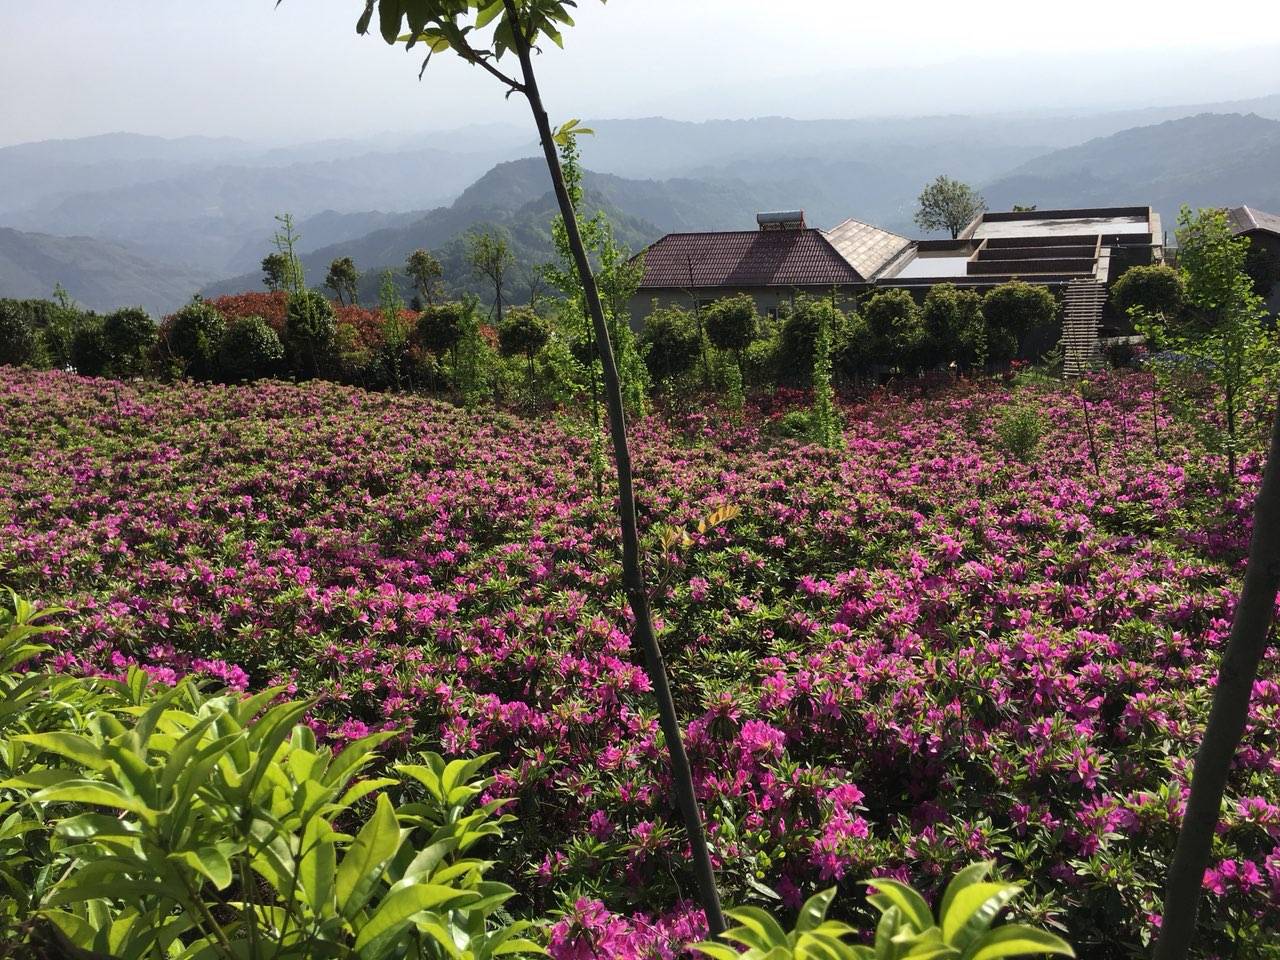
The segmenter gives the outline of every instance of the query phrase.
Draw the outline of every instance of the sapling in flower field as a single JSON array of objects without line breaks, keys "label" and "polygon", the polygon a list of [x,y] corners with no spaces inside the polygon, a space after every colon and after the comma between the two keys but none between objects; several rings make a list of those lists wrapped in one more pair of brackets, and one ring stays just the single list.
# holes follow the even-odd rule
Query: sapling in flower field
[{"label": "sapling in flower field", "polygon": [[[1260,299],[1246,270],[1249,240],[1234,236],[1224,211],[1212,208],[1194,212],[1184,206],[1178,221],[1180,286],[1158,297],[1152,293],[1151,303],[1135,302],[1128,310],[1141,329],[1162,352],[1151,361],[1163,391],[1183,421],[1197,430],[1204,446],[1225,457],[1227,486],[1236,483],[1240,455],[1249,439],[1242,435],[1246,424],[1265,422],[1265,412],[1280,382],[1280,346],[1275,328],[1268,325]],[[1200,416],[1205,392],[1210,394],[1219,419]]]},{"label": "sapling in flower field", "polygon": [[[625,590],[635,621],[635,637],[644,652],[659,709],[676,791],[690,839],[700,898],[713,931],[724,929],[710,856],[708,852],[678,720],[652,618],[637,525],[634,486],[623,393],[603,305],[556,150],[577,124],[571,120],[554,131],[543,103],[532,58],[540,42],[563,43],[562,30],[573,23],[568,11],[576,4],[569,0],[418,0],[368,0],[356,27],[359,33],[367,32],[376,12],[382,37],[389,43],[403,41],[409,50],[422,43],[430,56],[452,49],[461,59],[488,72],[508,93],[526,98],[536,126],[599,351],[617,475]],[[518,60],[518,73],[507,73],[504,57]],[[486,28],[492,28],[488,40],[481,39]]]}]

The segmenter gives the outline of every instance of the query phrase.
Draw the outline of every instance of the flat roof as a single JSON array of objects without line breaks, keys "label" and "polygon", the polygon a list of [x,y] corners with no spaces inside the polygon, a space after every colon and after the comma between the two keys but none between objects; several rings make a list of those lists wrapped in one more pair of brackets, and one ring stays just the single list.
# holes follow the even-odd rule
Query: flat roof
[{"label": "flat roof", "polygon": [[955,256],[915,256],[899,270],[889,275],[886,279],[951,278],[967,277],[968,253]]},{"label": "flat roof", "polygon": [[1069,217],[1048,215],[1040,217],[1015,220],[993,220],[985,218],[977,224],[972,235],[974,239],[1064,236],[1078,236],[1084,234],[1150,234],[1151,228],[1148,213],[1138,214],[1104,214]]}]

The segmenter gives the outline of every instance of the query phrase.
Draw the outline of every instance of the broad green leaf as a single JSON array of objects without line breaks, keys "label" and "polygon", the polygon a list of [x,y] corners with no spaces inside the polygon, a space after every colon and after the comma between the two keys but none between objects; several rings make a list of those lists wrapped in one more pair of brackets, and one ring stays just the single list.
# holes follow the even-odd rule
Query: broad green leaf
[{"label": "broad green leaf", "polygon": [[30,744],[40,749],[74,761],[94,771],[101,771],[108,765],[101,748],[88,739],[73,733],[56,731],[45,733],[21,735],[13,739]]},{"label": "broad green leaf", "polygon": [[809,898],[800,909],[795,928],[797,932],[807,932],[817,929],[824,921],[828,910],[836,892],[836,888],[832,887]]},{"label": "broad green leaf", "polygon": [[960,890],[952,900],[947,913],[942,918],[942,929],[944,941],[963,950],[978,936],[989,928],[1001,910],[1016,896],[1021,892],[1019,886],[990,882],[971,884]]},{"label": "broad green leaf", "polygon": [[478,897],[474,892],[436,884],[421,884],[394,891],[382,900],[367,922],[359,930],[355,946],[357,952],[363,951],[378,940],[397,935],[415,914],[447,905],[451,907],[462,905]]},{"label": "broad green leaf", "polygon": [[934,917],[926,901],[913,887],[888,878],[876,878],[869,882],[878,890],[878,895],[867,898],[878,906],[882,903],[897,906],[906,920],[918,931],[923,931],[934,925]]},{"label": "broad green leaf", "polygon": [[1074,957],[1074,950],[1067,942],[1049,932],[1019,924],[1002,926],[990,931],[978,940],[976,946],[966,960],[999,960],[1003,958],[1030,955],[1051,954]]},{"label": "broad green leaf", "polygon": [[232,868],[224,850],[214,846],[207,846],[194,851],[188,850],[170,854],[169,859],[186,865],[211,882],[219,890],[227,889],[232,880]]},{"label": "broad green leaf", "polygon": [[378,798],[373,816],[362,828],[345,854],[337,871],[335,886],[337,902],[343,915],[349,919],[361,909],[369,898],[386,862],[393,856],[400,843],[400,826],[387,794],[382,794]]},{"label": "broad green leaf", "polygon": [[148,822],[154,822],[156,815],[141,798],[128,794],[115,785],[90,780],[73,780],[40,791],[32,798],[38,802],[52,803],[57,802],[80,803],[109,807],[138,814]]},{"label": "broad green leaf", "polygon": [[306,901],[317,916],[322,916],[325,907],[331,904],[335,882],[336,855],[334,838],[336,834],[328,822],[317,816],[309,821],[304,832],[302,843],[303,854],[299,863],[298,874],[306,897]]},{"label": "broad green leaf", "polygon": [[134,823],[105,814],[86,813],[60,821],[55,828],[56,835],[67,840],[83,840],[106,836],[115,837],[127,837],[136,836],[139,832],[139,827]]},{"label": "broad green leaf", "polygon": [[378,7],[381,33],[385,41],[389,44],[396,43],[402,18],[401,0],[379,0]]},{"label": "broad green leaf", "polygon": [[727,932],[725,936],[738,935],[733,938],[766,952],[779,945],[789,946],[789,941],[786,933],[771,914],[761,908],[750,906],[744,906],[728,910],[726,914],[750,931],[751,936],[744,936],[742,928]]},{"label": "broad green leaf", "polygon": [[959,871],[953,878],[945,890],[938,911],[939,918],[945,918],[949,911],[952,902],[960,890],[972,884],[984,880],[994,865],[990,860],[972,864]]}]

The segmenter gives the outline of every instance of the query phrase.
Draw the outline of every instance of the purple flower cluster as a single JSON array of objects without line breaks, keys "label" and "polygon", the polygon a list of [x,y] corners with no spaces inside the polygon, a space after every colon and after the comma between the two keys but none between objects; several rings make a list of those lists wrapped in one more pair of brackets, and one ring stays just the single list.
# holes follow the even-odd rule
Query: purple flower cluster
[{"label": "purple flower cluster", "polygon": [[[824,885],[841,885],[840,911],[857,911],[866,877],[883,870],[930,889],[960,866],[986,856],[1029,885],[1024,911],[1033,919],[1066,927],[1083,956],[1135,957],[1150,936],[1220,653],[1228,633],[1262,463],[1246,455],[1237,487],[1219,488],[1212,458],[1154,405],[1149,379],[1127,373],[1098,381],[1090,407],[1102,468],[1094,474],[1076,391],[1043,387],[1031,395],[1050,427],[1038,453],[1025,464],[1002,451],[995,427],[1009,387],[963,384],[922,399],[885,393],[842,409],[847,447],[838,453],[771,438],[768,409],[731,428],[712,410],[634,424],[634,458],[661,635],[726,899],[742,902],[770,886],[790,905]],[[120,383],[0,369],[0,580],[41,601],[70,606],[56,668],[113,675],[136,663],[164,680],[189,672],[244,690],[278,684],[317,701],[310,723],[337,744],[383,728],[407,731],[389,750],[497,751],[496,796],[512,797],[517,823],[499,857],[529,909],[565,909],[552,935],[552,956],[667,957],[702,931],[696,912],[671,906],[692,896],[687,856],[642,659],[630,643],[611,497],[596,495],[588,442],[562,426],[319,383],[235,388]],[[1203,935],[1221,953],[1239,936],[1280,937],[1280,672],[1274,652],[1263,665],[1206,886]],[[653,525],[685,525],[694,542],[662,553]],[[728,525],[695,534],[696,520],[726,502],[742,510]]]}]

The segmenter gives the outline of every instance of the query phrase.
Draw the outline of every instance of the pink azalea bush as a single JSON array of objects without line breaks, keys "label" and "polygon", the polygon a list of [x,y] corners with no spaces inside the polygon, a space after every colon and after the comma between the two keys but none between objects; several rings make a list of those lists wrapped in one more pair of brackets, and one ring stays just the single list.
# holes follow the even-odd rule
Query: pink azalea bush
[{"label": "pink azalea bush", "polygon": [[[1156,456],[1149,379],[1129,373],[1098,382],[1092,409],[1103,469],[1094,475],[1075,392],[1043,387],[1031,395],[1050,430],[1025,464],[1002,451],[995,427],[1011,386],[954,386],[925,399],[882,394],[841,410],[847,447],[838,453],[775,438],[770,429],[786,398],[734,428],[714,409],[634,424],[637,484],[657,590],[656,611],[726,900],[759,900],[767,886],[792,906],[821,886],[841,886],[837,910],[863,919],[863,880],[879,870],[932,890],[964,864],[989,856],[1030,886],[1023,917],[1066,930],[1083,957],[1139,957],[1152,934],[1194,752],[1239,583],[1260,459],[1246,456],[1237,488],[1217,489],[1209,457],[1162,415]],[[54,668],[115,675],[136,663],[164,680],[192,673],[240,690],[280,683],[317,702],[309,722],[336,743],[392,727],[407,731],[387,749],[500,754],[495,796],[510,796],[519,821],[499,855],[526,909],[563,911],[550,936],[553,957],[671,957],[703,933],[646,676],[629,641],[611,498],[596,496],[587,440],[561,426],[322,383],[241,387],[129,384],[0,369],[0,582],[71,610]],[[1280,673],[1274,653],[1263,666],[1206,887],[1202,934],[1215,951],[1280,937]],[[742,515],[662,554],[653,525],[686,525],[725,503]]]}]

